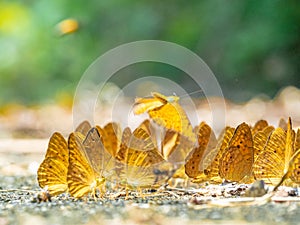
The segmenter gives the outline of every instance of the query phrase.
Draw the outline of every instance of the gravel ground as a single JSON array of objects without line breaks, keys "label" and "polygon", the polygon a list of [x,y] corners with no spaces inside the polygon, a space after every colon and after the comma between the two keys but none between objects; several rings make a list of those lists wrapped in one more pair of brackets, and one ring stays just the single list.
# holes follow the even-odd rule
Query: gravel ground
[{"label": "gravel ground", "polygon": [[297,197],[290,197],[290,200],[278,201],[273,201],[264,204],[257,201],[255,205],[251,202],[251,198],[236,197],[240,194],[231,190],[244,190],[241,185],[237,187],[232,186],[230,191],[226,191],[233,195],[228,198],[210,197],[202,196],[204,192],[196,194],[186,193],[178,191],[171,191],[159,193],[153,193],[153,196],[149,196],[144,198],[136,197],[133,193],[128,201],[124,196],[118,197],[114,199],[105,198],[96,202],[92,199],[80,200],[76,200],[65,195],[51,198],[51,202],[36,202],[36,195],[40,190],[37,184],[35,176],[0,176],[0,224],[97,224],[174,224],[196,224],[201,221],[207,224],[284,224],[299,224],[300,219],[299,202]]}]

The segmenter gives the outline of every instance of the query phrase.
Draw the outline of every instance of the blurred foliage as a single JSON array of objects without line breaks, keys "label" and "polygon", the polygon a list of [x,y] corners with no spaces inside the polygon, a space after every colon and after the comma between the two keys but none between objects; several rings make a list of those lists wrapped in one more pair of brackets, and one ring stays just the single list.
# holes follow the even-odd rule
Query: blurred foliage
[{"label": "blurred foliage", "polygon": [[[300,86],[299,72],[300,46],[300,2],[289,0],[284,1],[272,0],[227,1],[226,2],[216,0],[206,1],[191,0],[187,3],[179,0],[169,1],[121,0],[101,1],[33,0],[0,0],[0,105],[11,102],[18,102],[24,104],[34,104],[57,98],[73,93],[77,83],[87,67],[99,56],[110,49],[127,42],[148,39],[155,39],[169,41],[185,46],[198,54],[209,66],[216,76],[226,97],[239,101],[248,99],[258,93],[264,93],[272,97],[282,86],[291,85]],[[177,82],[184,85],[187,90],[195,91],[190,79],[181,71],[159,65],[146,65],[139,70],[147,69],[143,74],[163,74]],[[67,18],[75,18],[79,23],[80,29],[76,32],[68,35],[60,36],[55,28],[57,24]],[[124,84],[133,78],[122,76],[114,80]],[[127,74],[136,71],[132,69]]]}]

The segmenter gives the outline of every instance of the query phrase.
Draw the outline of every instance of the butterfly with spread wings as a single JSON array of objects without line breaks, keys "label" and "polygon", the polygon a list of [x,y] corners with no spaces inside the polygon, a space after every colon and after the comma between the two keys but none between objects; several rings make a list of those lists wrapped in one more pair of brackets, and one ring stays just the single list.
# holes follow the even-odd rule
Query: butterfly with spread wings
[{"label": "butterfly with spread wings", "polygon": [[152,120],[159,125],[167,129],[175,131],[188,138],[192,143],[196,143],[196,137],[193,131],[193,128],[188,118],[186,113],[183,109],[178,102],[180,97],[176,96],[166,96],[161,94],[157,92],[153,92],[151,98],[135,98],[134,111],[135,115],[141,114],[147,112]]}]

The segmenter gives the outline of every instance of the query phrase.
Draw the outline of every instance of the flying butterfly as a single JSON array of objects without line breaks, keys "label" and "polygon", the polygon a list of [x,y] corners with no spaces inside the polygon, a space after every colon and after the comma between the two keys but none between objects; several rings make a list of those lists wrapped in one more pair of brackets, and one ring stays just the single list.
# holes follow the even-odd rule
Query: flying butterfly
[{"label": "flying butterfly", "polygon": [[76,32],[79,28],[79,24],[77,20],[75,19],[70,18],[63,20],[56,25],[56,29],[60,35],[65,35],[70,34]]},{"label": "flying butterfly", "polygon": [[113,176],[114,166],[114,161],[110,153],[106,151],[101,141],[100,134],[96,128],[92,128],[88,133],[85,138],[75,133],[71,133],[68,140],[69,156],[69,164],[68,168],[67,181],[70,194],[76,198],[80,198],[89,194],[90,193],[95,199],[97,190],[103,195],[105,187],[105,182],[107,177]]},{"label": "flying butterfly", "polygon": [[191,142],[195,143],[196,139],[196,135],[194,134],[192,126],[184,110],[178,102],[180,97],[176,96],[166,96],[156,92],[152,92],[152,98],[135,98],[134,111],[135,115],[141,114],[147,112],[153,121],[164,128],[172,130],[179,133],[184,136],[188,138]]},{"label": "flying butterfly", "polygon": [[247,176],[251,177],[254,158],[254,153],[252,135],[250,128],[246,123],[242,123],[236,128],[234,133],[222,155],[220,159],[219,170],[220,177],[229,181],[234,181],[238,182]]}]

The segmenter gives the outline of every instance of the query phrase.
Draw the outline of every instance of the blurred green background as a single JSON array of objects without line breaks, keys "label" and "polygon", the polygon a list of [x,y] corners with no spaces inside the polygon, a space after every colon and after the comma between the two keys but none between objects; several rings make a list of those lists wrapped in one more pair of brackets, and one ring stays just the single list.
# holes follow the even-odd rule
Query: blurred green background
[{"label": "blurred green background", "polygon": [[[154,39],[174,42],[190,49],[198,54],[208,65],[216,76],[226,97],[236,101],[245,101],[260,93],[273,97],[281,87],[288,85],[300,86],[299,72],[300,46],[300,1],[257,0],[245,1],[205,1],[191,0],[187,2],[176,0],[171,1],[119,0],[103,1],[31,0],[9,1],[0,0],[0,106],[8,103],[35,104],[52,101],[66,95],[72,95],[80,78],[89,65],[99,56],[109,50],[121,44],[134,41],[148,39]],[[164,75],[183,85],[187,90],[196,91],[194,85],[183,72],[164,65],[146,64],[133,69],[124,69],[125,74],[139,73]],[[79,23],[80,27],[78,31],[69,35],[60,36],[55,28],[59,22],[67,18],[75,18]],[[121,76],[115,79],[120,87],[130,81],[131,77]]]}]

